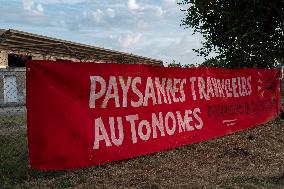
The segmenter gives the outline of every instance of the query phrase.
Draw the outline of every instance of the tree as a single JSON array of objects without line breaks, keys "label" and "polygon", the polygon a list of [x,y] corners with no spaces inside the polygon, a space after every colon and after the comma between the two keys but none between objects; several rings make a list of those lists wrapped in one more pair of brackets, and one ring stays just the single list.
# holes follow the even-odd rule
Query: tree
[{"label": "tree", "polygon": [[186,64],[182,65],[181,63],[174,60],[173,59],[171,63],[169,63],[168,67],[177,67],[184,68],[188,68],[197,67],[193,64]]},{"label": "tree", "polygon": [[228,67],[225,61],[224,60],[220,60],[216,58],[210,58],[206,60],[201,64],[199,65],[202,66],[211,67],[224,68]]},{"label": "tree", "polygon": [[191,27],[194,28],[194,32],[200,32],[204,38],[203,47],[194,51],[198,52],[201,56],[207,57],[211,52],[215,52],[219,55],[215,58],[223,62],[225,67],[233,68],[248,67],[252,67],[257,66],[263,68],[273,67],[277,64],[279,64],[279,60],[283,60],[284,56],[284,0],[183,0],[179,4],[186,7],[185,11],[185,15],[181,25],[187,28]]}]

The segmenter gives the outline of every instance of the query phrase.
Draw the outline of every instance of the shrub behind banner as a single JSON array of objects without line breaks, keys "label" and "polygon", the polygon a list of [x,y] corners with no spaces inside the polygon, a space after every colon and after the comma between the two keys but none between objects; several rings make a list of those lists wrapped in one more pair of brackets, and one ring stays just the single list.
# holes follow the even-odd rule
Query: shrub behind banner
[{"label": "shrub behind banner", "polygon": [[279,74],[278,70],[270,69],[245,69],[235,70],[211,68],[175,68],[155,67],[143,65],[79,63],[75,63],[44,61],[30,61],[27,66],[27,103],[29,156],[31,168],[46,170],[76,168],[99,164],[138,156],[227,135],[274,119],[279,113],[281,105]]}]

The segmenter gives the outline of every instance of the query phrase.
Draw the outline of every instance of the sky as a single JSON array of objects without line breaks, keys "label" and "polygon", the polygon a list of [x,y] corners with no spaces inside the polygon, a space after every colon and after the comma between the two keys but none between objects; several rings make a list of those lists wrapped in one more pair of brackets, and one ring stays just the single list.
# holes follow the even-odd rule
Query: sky
[{"label": "sky", "polygon": [[187,28],[180,26],[184,13],[180,9],[185,7],[178,6],[176,0],[5,0],[0,0],[0,29],[15,29],[67,40],[130,53],[162,60],[166,65],[174,60],[183,64],[194,64],[203,62],[204,58],[198,56],[192,49],[200,48],[202,39],[200,34],[193,35],[193,29]]}]

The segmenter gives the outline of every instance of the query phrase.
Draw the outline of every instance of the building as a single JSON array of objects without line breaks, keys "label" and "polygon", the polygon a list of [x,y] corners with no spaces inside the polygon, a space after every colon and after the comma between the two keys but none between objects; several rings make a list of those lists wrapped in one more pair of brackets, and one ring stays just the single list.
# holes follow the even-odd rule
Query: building
[{"label": "building", "polygon": [[0,29],[0,107],[19,106],[24,106],[25,104],[26,89],[25,80],[25,69],[27,60],[63,60],[77,62],[115,63],[146,64],[158,66],[162,66],[162,61],[132,54],[97,47],[73,42],[39,35],[15,30],[11,29],[7,30]]}]

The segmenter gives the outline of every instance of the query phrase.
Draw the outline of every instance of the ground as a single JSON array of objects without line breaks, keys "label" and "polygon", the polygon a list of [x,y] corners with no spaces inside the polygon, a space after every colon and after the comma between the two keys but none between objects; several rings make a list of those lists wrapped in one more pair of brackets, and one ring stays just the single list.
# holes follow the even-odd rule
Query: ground
[{"label": "ground", "polygon": [[0,188],[113,188],[258,188],[284,188],[284,121],[278,120],[234,134],[216,139],[186,146],[166,151],[131,159],[88,168],[64,171],[43,171],[29,170],[28,166],[26,133],[25,118],[18,115],[16,119],[1,119],[0,126]]}]

